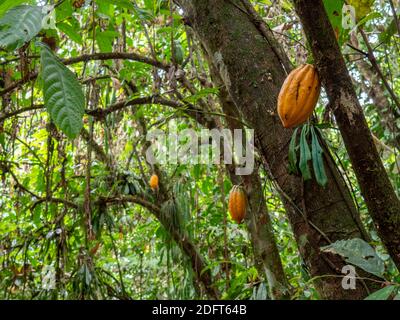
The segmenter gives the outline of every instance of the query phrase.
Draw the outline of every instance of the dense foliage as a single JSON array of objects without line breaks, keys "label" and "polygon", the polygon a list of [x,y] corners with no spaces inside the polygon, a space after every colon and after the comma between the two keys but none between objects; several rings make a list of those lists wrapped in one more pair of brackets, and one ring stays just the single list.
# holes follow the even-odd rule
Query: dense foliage
[{"label": "dense foliage", "polygon": [[[216,289],[224,299],[269,299],[267,280],[255,258],[250,237],[245,224],[237,224],[228,214],[229,192],[234,184],[230,179],[223,164],[188,164],[171,162],[153,165],[146,162],[147,132],[156,129],[167,131],[205,128],[199,117],[224,123],[225,117],[218,98],[219,88],[214,84],[201,46],[192,29],[185,24],[182,10],[168,0],[26,1],[5,0],[0,5],[0,282],[0,299],[192,299],[210,297],[192,267],[190,258],[177,242],[176,234],[185,236],[204,259],[205,269],[211,274]],[[325,1],[333,25],[337,28],[339,41],[370,128],[390,179],[398,195],[400,190],[400,139],[399,124],[400,106],[395,103],[400,95],[400,27],[396,28],[391,6],[399,1],[376,1],[371,10],[366,10],[360,25],[369,40],[367,44],[356,31],[343,28],[330,1]],[[398,271],[380,241],[369,216],[342,140],[327,105],[324,91],[314,112],[313,123],[328,144],[343,177],[351,188],[353,198],[372,238],[370,243],[379,261],[379,286],[391,283],[396,287],[400,282]],[[300,256],[278,191],[265,170],[260,166],[263,192],[271,219],[283,266],[290,284],[292,299],[320,299]],[[271,28],[295,66],[312,61],[303,31],[290,1],[250,1],[257,12]],[[37,7],[54,3],[55,29],[38,28],[38,22],[48,14]],[[368,50],[373,53],[388,87],[370,68]],[[159,178],[159,188],[150,187],[149,180],[155,172]]]}]

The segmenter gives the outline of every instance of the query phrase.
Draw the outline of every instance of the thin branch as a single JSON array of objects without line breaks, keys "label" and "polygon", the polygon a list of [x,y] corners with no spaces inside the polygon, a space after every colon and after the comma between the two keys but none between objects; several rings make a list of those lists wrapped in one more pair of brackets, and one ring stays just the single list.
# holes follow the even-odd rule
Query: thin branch
[{"label": "thin branch", "polygon": [[[170,65],[164,62],[161,62],[135,53],[115,52],[111,52],[109,53],[104,53],[84,54],[80,56],[72,58],[61,60],[65,65],[70,65],[75,64],[81,62],[86,62],[94,60],[130,60],[147,64],[158,68],[165,71],[169,71]],[[0,91],[0,97],[20,87],[26,83],[35,79],[39,76],[37,71],[30,74],[24,79],[19,80],[13,83],[7,87]]]}]

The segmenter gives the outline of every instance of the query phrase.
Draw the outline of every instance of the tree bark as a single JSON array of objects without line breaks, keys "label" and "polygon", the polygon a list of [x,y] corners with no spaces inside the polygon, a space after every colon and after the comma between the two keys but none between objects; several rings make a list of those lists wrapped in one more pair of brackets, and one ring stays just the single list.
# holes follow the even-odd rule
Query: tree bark
[{"label": "tree bark", "polygon": [[323,4],[322,0],[294,0],[295,8],[300,19],[312,50],[316,65],[327,93],[334,116],[338,125],[360,186],[361,192],[377,229],[379,235],[396,265],[400,270],[400,202],[389,179],[378,153],[351,81],[350,77]]},{"label": "tree bark", "polygon": [[324,276],[315,280],[316,287],[322,298],[339,299],[361,299],[367,295],[372,287],[369,282],[366,286],[357,279],[356,290],[344,290],[341,285],[341,270],[345,263],[340,257],[320,251],[320,247],[336,240],[352,238],[368,238],[360,222],[359,217],[347,188],[337,169],[329,155],[329,151],[325,147],[326,166],[329,183],[324,189],[314,181],[303,182],[301,177],[288,174],[288,147],[293,131],[282,127],[276,111],[277,96],[286,75],[279,52],[272,47],[271,43],[277,45],[266,32],[261,32],[259,26],[254,19],[254,15],[245,9],[250,5],[246,0],[246,7],[240,0],[176,0],[185,13],[184,21],[193,28],[220,76],[233,102],[243,116],[243,118],[255,132],[256,143],[270,177],[280,192],[303,260],[308,267],[312,276]]}]

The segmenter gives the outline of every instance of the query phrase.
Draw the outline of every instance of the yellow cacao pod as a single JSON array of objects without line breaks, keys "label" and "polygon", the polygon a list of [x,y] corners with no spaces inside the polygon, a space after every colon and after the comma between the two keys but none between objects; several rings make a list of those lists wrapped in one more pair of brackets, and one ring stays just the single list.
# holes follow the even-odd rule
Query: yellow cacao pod
[{"label": "yellow cacao pod", "polygon": [[149,183],[152,190],[156,190],[158,189],[159,179],[157,175],[155,174],[153,174],[150,179],[150,182]]},{"label": "yellow cacao pod", "polygon": [[288,75],[283,84],[278,97],[278,113],[282,123],[285,128],[290,128],[298,125],[306,121],[311,116],[319,97],[321,85],[316,69],[313,65],[305,64],[296,68]]},{"label": "yellow cacao pod", "polygon": [[242,187],[236,185],[231,188],[229,197],[228,208],[231,218],[238,223],[241,223],[245,216],[246,215],[247,199],[245,192]]}]

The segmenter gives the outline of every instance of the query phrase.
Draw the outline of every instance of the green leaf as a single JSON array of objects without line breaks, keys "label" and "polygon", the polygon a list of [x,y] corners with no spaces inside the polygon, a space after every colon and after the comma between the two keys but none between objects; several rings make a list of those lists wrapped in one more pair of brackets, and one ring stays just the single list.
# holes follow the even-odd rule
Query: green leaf
[{"label": "green leaf", "polygon": [[145,21],[151,21],[154,19],[154,15],[148,10],[140,8],[139,7],[135,5],[134,8],[134,12],[135,14],[140,20]]},{"label": "green leaf", "polygon": [[85,282],[87,286],[90,286],[90,284],[92,280],[92,275],[87,265],[86,264],[84,269],[85,275]]},{"label": "green leaf", "polygon": [[45,105],[52,119],[58,128],[59,128],[71,139],[75,138],[80,132],[83,126],[82,118],[84,114],[85,100],[82,89],[74,73],[69,70],[53,53],[46,45],[40,43],[41,49],[41,75],[44,83],[43,85]]},{"label": "green leaf", "polygon": [[344,4],[344,0],[324,0],[323,3],[328,16],[332,26],[334,30],[336,30],[340,32],[342,31],[342,8]]},{"label": "green leaf", "polygon": [[382,259],[377,255],[375,251],[368,243],[363,240],[358,238],[347,240],[341,240],[327,246],[321,248],[322,251],[334,253],[339,255],[343,257],[345,261],[359,267],[364,270],[379,277],[383,278],[384,269],[384,263]]},{"label": "green leaf", "polygon": [[396,287],[392,285],[385,287],[371,294],[363,300],[387,300],[393,292]]},{"label": "green leaf", "polygon": [[98,45],[101,52],[110,52],[112,51],[112,47],[113,41],[119,35],[117,32],[113,31],[101,31],[99,30],[96,34],[96,41]]},{"label": "green leaf", "polygon": [[314,128],[312,127],[311,126],[312,146],[312,158],[314,173],[318,184],[324,187],[326,184],[328,180],[325,171],[323,159],[322,154],[323,154],[323,150],[320,145]]},{"label": "green leaf", "polygon": [[3,0],[3,1],[0,5],[0,17],[2,17],[6,12],[14,7],[15,7],[27,1],[21,0]]},{"label": "green leaf", "polygon": [[311,173],[308,165],[308,161],[311,160],[311,155],[307,140],[307,137],[309,129],[307,124],[305,124],[302,129],[300,139],[300,158],[299,167],[302,174],[304,180],[308,180],[311,179]]},{"label": "green leaf", "polygon": [[289,155],[288,153],[289,161],[289,172],[292,173],[296,173],[298,172],[297,167],[297,161],[296,148],[296,144],[298,128],[296,128],[293,133],[289,146]]},{"label": "green leaf", "polygon": [[9,50],[14,50],[22,47],[27,42],[37,35],[42,28],[42,21],[45,16],[42,12],[42,8],[36,6],[22,5],[13,8],[6,13],[4,17],[0,19],[0,47],[6,48]]},{"label": "green leaf", "polygon": [[119,8],[123,8],[133,10],[135,9],[135,6],[128,0],[102,0],[101,2],[107,3],[113,5],[114,5]]},{"label": "green leaf", "polygon": [[5,136],[3,132],[1,132],[0,135],[0,143],[4,150],[6,147]]},{"label": "green leaf", "polygon": [[69,37],[70,39],[78,44],[82,45],[83,44],[82,37],[80,33],[76,31],[79,27],[79,23],[74,23],[77,22],[73,19],[71,19],[72,25],[68,23],[63,22],[57,23],[57,28]]},{"label": "green leaf", "polygon": [[357,23],[357,26],[361,26],[365,24],[367,22],[374,19],[378,18],[382,18],[382,15],[380,13],[376,12],[372,12],[370,13],[366,16],[360,20],[361,21]]}]

